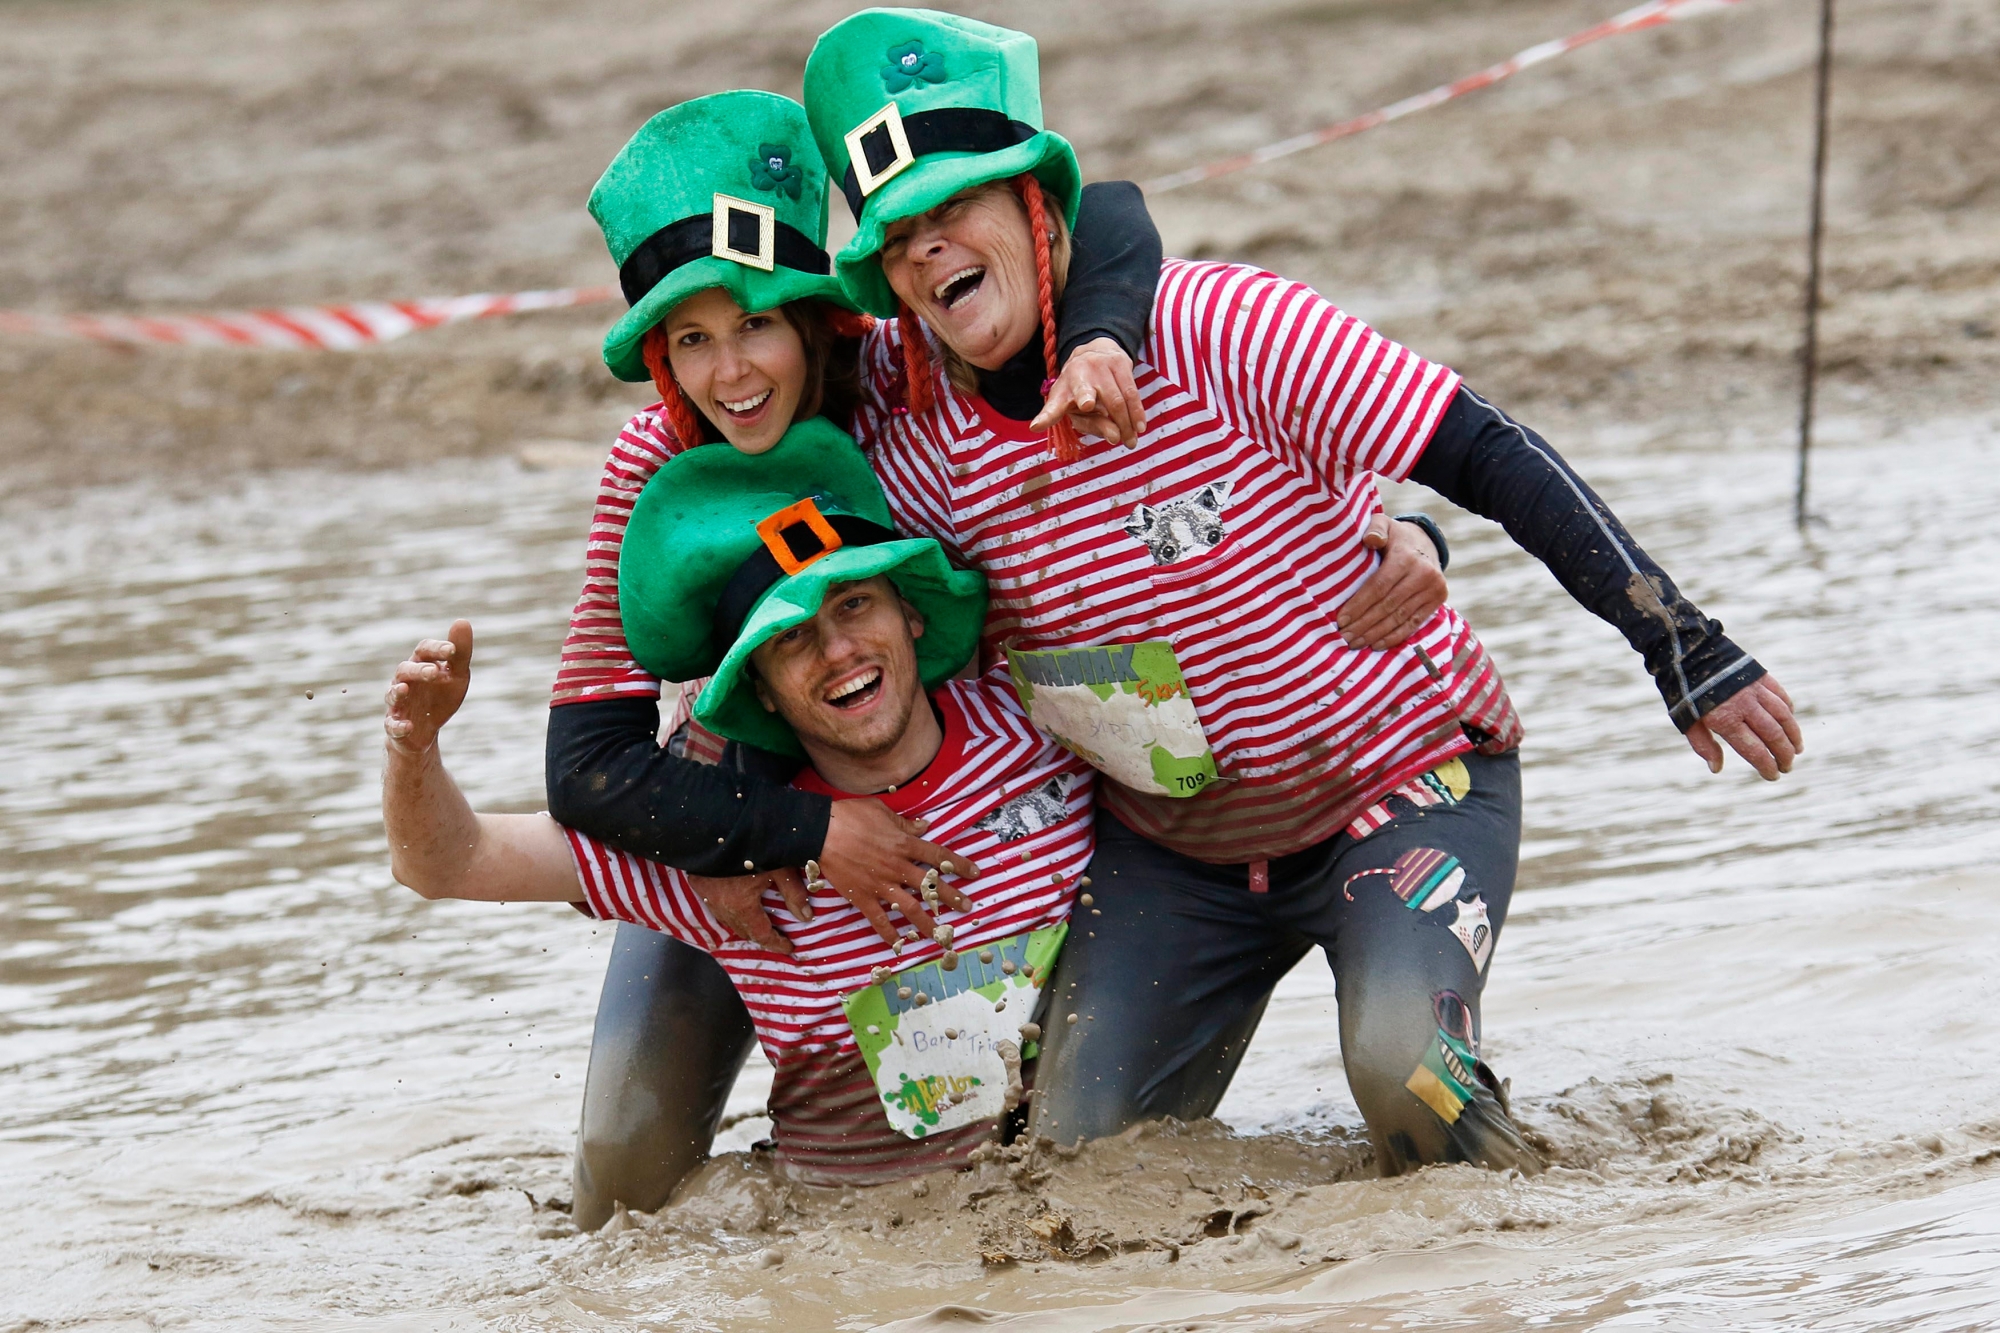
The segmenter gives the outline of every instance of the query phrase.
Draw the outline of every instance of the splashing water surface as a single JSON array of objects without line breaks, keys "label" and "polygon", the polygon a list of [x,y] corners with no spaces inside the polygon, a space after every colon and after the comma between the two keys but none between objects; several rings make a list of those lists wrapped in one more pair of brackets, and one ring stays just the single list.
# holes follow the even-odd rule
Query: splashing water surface
[{"label": "splashing water surface", "polygon": [[[247,1325],[325,1328],[863,1327],[1694,1327],[1959,1328],[2000,1322],[2000,1127],[1984,1077],[2000,1058],[1989,998],[1999,984],[2000,596],[1991,492],[2000,439],[1972,427],[1825,452],[1815,484],[1829,523],[1804,544],[1791,529],[1786,453],[1581,450],[1586,471],[1688,591],[1780,676],[1803,707],[1809,751],[1796,775],[1767,787],[1736,764],[1712,778],[1675,735],[1630,651],[1491,527],[1454,515],[1454,597],[1493,649],[1530,727],[1522,884],[1487,987],[1486,1049],[1557,1168],[1531,1182],[1457,1168],[1371,1181],[1335,1050],[1331,977],[1314,954],[1282,986],[1217,1124],[1152,1129],[1076,1153],[1013,1153],[964,1175],[848,1193],[787,1188],[743,1151],[767,1126],[751,1117],[671,1208],[577,1237],[560,1208],[608,930],[559,907],[427,904],[390,881],[376,816],[380,691],[409,644],[465,614],[479,631],[472,699],[443,741],[456,775],[484,808],[539,809],[544,694],[578,575],[592,477],[493,464],[378,476],[291,474],[227,484],[200,499],[118,488],[0,515],[0,904],[0,1177],[11,1223],[0,1263],[0,1328]],[[769,1072],[752,1065],[731,1110],[761,1106]]]}]

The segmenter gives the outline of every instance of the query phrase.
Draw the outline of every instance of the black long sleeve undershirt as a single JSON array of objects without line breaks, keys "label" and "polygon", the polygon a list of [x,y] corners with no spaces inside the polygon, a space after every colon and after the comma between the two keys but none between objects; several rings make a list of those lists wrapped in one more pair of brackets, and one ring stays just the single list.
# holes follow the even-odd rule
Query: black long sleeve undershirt
[{"label": "black long sleeve undershirt", "polygon": [[1577,602],[1618,629],[1642,656],[1677,726],[1685,733],[1704,714],[1766,673],[1763,667],[1724,635],[1721,623],[1703,615],[1630,535],[1612,511],[1550,445],[1462,386],[1410,476],[1469,511],[1499,522],[1518,545],[1545,564]]},{"label": "black long sleeve undershirt", "polygon": [[[732,743],[717,766],[694,761],[657,744],[660,712],[652,699],[609,699],[559,705],[551,709],[546,746],[546,780],[549,811],[557,821],[615,847],[692,873],[719,877],[743,874],[746,861],[760,869],[801,864],[822,851],[832,807],[830,799],[789,787],[797,763]],[[1127,181],[1085,186],[1073,235],[1070,277],[1058,313],[1059,356],[1096,337],[1111,336],[1136,359],[1149,329],[1163,251],[1139,187]],[[994,372],[1008,405],[988,394],[995,408],[1013,416],[1018,405],[1008,391],[1016,381],[1025,384],[1034,401],[1018,418],[1031,419],[1041,408],[1042,359],[1039,339],[1031,339],[1032,368]]]}]

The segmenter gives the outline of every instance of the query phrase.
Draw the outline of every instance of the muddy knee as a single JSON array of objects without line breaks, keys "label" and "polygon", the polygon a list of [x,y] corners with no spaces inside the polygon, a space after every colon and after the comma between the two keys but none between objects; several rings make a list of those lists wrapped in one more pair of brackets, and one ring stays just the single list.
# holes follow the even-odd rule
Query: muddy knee
[{"label": "muddy knee", "polygon": [[1389,1177],[1435,1163],[1465,1162],[1498,1170],[1517,1169],[1533,1175],[1544,1165],[1522,1138],[1506,1104],[1503,1084],[1475,1054],[1469,1013],[1444,1013],[1433,1031],[1414,1041],[1408,1032],[1380,1040],[1355,1043],[1360,1048],[1344,1053],[1351,1087],[1378,1153],[1381,1173]]}]

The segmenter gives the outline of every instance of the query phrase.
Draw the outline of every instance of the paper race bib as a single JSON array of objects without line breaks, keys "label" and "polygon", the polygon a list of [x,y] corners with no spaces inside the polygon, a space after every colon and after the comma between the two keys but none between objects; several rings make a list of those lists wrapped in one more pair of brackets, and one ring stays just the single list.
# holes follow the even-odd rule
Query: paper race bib
[{"label": "paper race bib", "polygon": [[1020,702],[1038,727],[1103,773],[1133,790],[1172,797],[1196,796],[1218,777],[1215,759],[1169,641],[1157,640],[1065,650],[1005,650]]},{"label": "paper race bib", "polygon": [[1019,1028],[1033,1018],[1043,980],[1061,947],[1068,925],[1061,924],[974,947],[959,953],[956,969],[945,970],[938,960],[915,966],[843,997],[844,1008],[891,1125],[911,1139],[1000,1117],[1010,1073],[995,1044],[1006,1039],[1023,1047],[1022,1059],[1035,1055],[1036,1046],[1021,1041]]}]

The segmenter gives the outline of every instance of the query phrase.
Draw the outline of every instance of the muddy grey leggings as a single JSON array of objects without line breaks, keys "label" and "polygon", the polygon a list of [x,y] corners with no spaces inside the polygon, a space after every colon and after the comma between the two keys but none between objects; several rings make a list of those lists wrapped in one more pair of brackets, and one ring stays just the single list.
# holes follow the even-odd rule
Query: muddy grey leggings
[{"label": "muddy grey leggings", "polygon": [[[1030,1129],[1063,1140],[1110,1135],[1145,1117],[1210,1115],[1227,1089],[1276,983],[1314,944],[1324,947],[1337,981],[1341,1056],[1385,1175],[1444,1160],[1539,1169],[1500,1101],[1498,1080],[1478,1057],[1479,997],[1513,887],[1520,828],[1519,760],[1512,755],[1464,759],[1469,791],[1421,810],[1392,797],[1394,820],[1364,840],[1342,836],[1269,865],[1269,892],[1251,893],[1246,866],[1213,866],[1169,852],[1101,813],[1092,892],[1098,914],[1078,913],[1051,984]],[[596,1020],[575,1167],[575,1220],[587,1230],[609,1218],[615,1201],[651,1212],[708,1152],[730,1090],[755,1038],[747,1012],[721,967],[703,952],[642,927],[619,925]]]},{"label": "muddy grey leggings", "polygon": [[1196,862],[1151,843],[1100,811],[1092,891],[1098,916],[1079,910],[1052,980],[1030,1130],[1064,1141],[1108,1136],[1145,1117],[1211,1115],[1228,1086],[1276,983],[1315,945],[1323,947],[1336,979],[1341,1059],[1385,1176],[1442,1160],[1539,1170],[1501,1101],[1501,1085],[1478,1057],[1480,993],[1513,888],[1520,835],[1519,757],[1511,754],[1462,760],[1470,788],[1455,798],[1441,782],[1428,808],[1391,798],[1392,821],[1364,839],[1341,836],[1269,864],[1269,891],[1251,892],[1248,867]]}]

